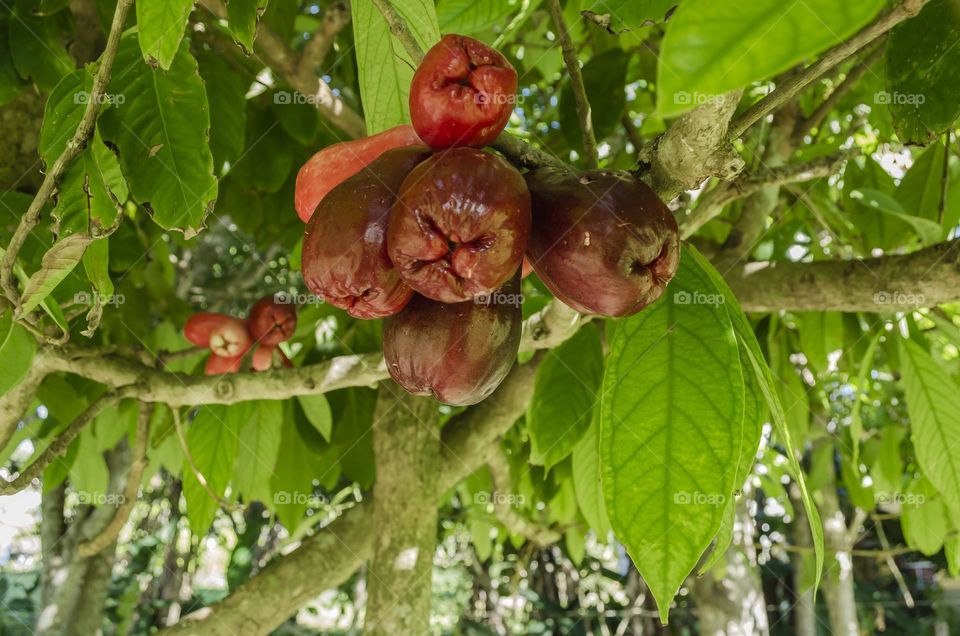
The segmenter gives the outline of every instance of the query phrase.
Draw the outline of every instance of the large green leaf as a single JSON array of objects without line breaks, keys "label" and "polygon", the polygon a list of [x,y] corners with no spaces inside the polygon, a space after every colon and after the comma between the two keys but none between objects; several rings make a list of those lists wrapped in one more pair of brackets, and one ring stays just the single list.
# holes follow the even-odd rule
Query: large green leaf
[{"label": "large green leaf", "polygon": [[228,25],[235,40],[248,52],[252,52],[258,20],[268,4],[268,0],[227,0]]},{"label": "large green leaf", "polygon": [[268,506],[275,511],[280,521],[292,534],[304,517],[308,504],[314,504],[313,484],[314,478],[323,478],[317,472],[316,457],[309,449],[299,433],[292,417],[286,417],[282,425],[279,457],[270,484],[273,496]]},{"label": "large green leaf", "polygon": [[0,17],[0,107],[19,95],[26,87],[28,83],[18,75],[10,46],[9,29],[9,16],[3,13]]},{"label": "large green leaf", "polygon": [[[391,33],[387,23],[372,2],[353,3],[353,29],[363,107],[368,133],[372,134],[409,121],[408,95],[410,83],[415,65],[401,44]],[[440,35],[435,6],[432,0],[402,0],[393,2],[394,7],[405,19],[414,37],[425,51],[439,40]]]},{"label": "large green leaf", "polygon": [[657,110],[663,116],[673,116],[701,103],[710,97],[780,73],[847,38],[874,17],[884,4],[884,0],[861,0],[857,2],[837,2],[833,0],[809,0],[785,3],[780,0],[754,0],[747,2],[728,0],[685,0],[670,19],[659,56]]},{"label": "large green leaf", "polygon": [[194,0],[156,0],[151,2],[137,2],[136,6],[138,37],[144,60],[152,66],[168,70],[179,48]]},{"label": "large green leaf", "polygon": [[332,418],[330,406],[326,397],[322,394],[308,395],[298,396],[297,400],[302,408],[308,420],[313,426],[323,437],[328,443],[331,439],[332,425]]},{"label": "large green leaf", "polygon": [[879,94],[888,105],[898,136],[906,143],[927,143],[949,127],[960,114],[960,47],[955,45],[960,38],[960,4],[954,0],[931,0],[916,17],[898,26],[891,34],[886,50],[886,78],[887,92]]},{"label": "large green leaf", "polygon": [[[784,410],[777,393],[776,382],[770,369],[764,358],[755,334],[737,299],[721,275],[692,245],[684,251],[688,258],[697,260],[726,300],[725,304],[732,322],[739,345],[743,374],[749,373],[751,368],[755,377],[745,382],[746,386],[754,386],[759,390],[770,414],[778,438],[784,447],[792,475],[796,481],[808,518],[814,545],[815,559],[815,582],[819,582],[823,571],[824,553],[824,537],[820,517],[806,483],[804,472],[791,435]],[[745,426],[745,431],[749,431],[749,426]]]},{"label": "large green leaf", "polygon": [[217,181],[213,173],[213,159],[208,145],[209,113],[204,85],[197,72],[197,65],[184,40],[168,71],[153,70],[143,62],[135,36],[131,34],[123,37],[116,60],[110,90],[119,104],[102,115],[100,121],[102,135],[119,149],[120,164],[127,179],[132,197],[151,211],[154,219],[161,227],[182,229],[189,236],[200,228],[205,215],[212,207],[217,195]]},{"label": "large green leaf", "polygon": [[544,466],[549,469],[567,456],[590,425],[593,410],[603,375],[603,350],[597,330],[590,325],[579,331],[570,339],[557,348],[548,352],[537,372],[533,395],[527,411],[526,420],[532,443],[530,458],[531,463]]},{"label": "large green leaf", "polygon": [[[595,137],[599,141],[610,135],[618,126],[626,105],[625,86],[629,57],[621,48],[614,48],[604,52],[590,60],[583,68],[582,72],[586,94],[591,107],[591,119],[595,133]],[[582,141],[581,128],[576,109],[572,86],[569,81],[564,84],[561,94],[558,116],[564,137],[573,148],[582,149]]]},{"label": "large green leaf", "polygon": [[572,473],[577,503],[583,516],[601,540],[605,539],[610,530],[610,526],[603,495],[600,467],[599,447],[600,443],[600,409],[596,408],[589,428],[574,448],[572,454]]},{"label": "large green leaf", "polygon": [[905,175],[895,193],[896,200],[915,216],[939,223],[940,209],[943,196],[943,172],[945,156],[943,143],[937,142],[932,144],[919,155]]},{"label": "large green leaf", "polygon": [[619,322],[611,341],[602,389],[601,456],[604,494],[611,525],[618,539],[624,544],[656,600],[663,622],[666,618],[671,601],[719,529],[727,503],[737,486],[734,482],[741,454],[744,411],[744,388],[736,336],[722,294],[698,260],[684,257],[669,289],[658,302],[637,315]]},{"label": "large green leaf", "polygon": [[239,158],[244,149],[246,121],[246,93],[249,87],[249,81],[241,74],[236,72],[225,59],[210,52],[204,52],[198,59],[199,71],[205,82],[210,111],[210,148],[219,174],[226,162],[233,163]]},{"label": "large green leaf", "polygon": [[245,502],[256,500],[268,504],[272,496],[270,485],[279,452],[283,419],[283,405],[280,401],[264,400],[256,403],[249,419],[240,425],[237,457],[233,480],[233,484],[238,494],[243,496]]},{"label": "large green leaf", "polygon": [[20,382],[30,369],[36,348],[36,342],[25,329],[13,321],[12,313],[8,311],[0,315],[0,397]]},{"label": "large green leaf", "polygon": [[851,198],[859,201],[872,208],[885,214],[896,218],[910,225],[921,240],[922,244],[929,245],[938,242],[942,234],[942,228],[936,221],[909,214],[897,200],[881,191],[868,188],[861,188],[850,193]]},{"label": "large green leaf", "polygon": [[911,424],[911,434],[918,462],[924,474],[943,496],[951,510],[960,511],[960,445],[956,444],[960,436],[960,393],[956,383],[928,352],[912,340],[902,339],[899,347],[903,382]]},{"label": "large green leaf", "polygon": [[508,16],[521,8],[523,0],[438,0],[437,9],[439,28],[441,32],[446,33],[475,34],[505,23]]},{"label": "large green leaf", "polygon": [[[193,533],[198,536],[204,535],[213,521],[219,504],[212,495],[223,498],[232,473],[237,454],[239,428],[249,410],[249,403],[239,403],[228,408],[221,405],[202,406],[186,432],[187,445],[194,465],[184,462],[183,493],[186,503],[187,515]],[[194,471],[195,467],[205,479],[207,488],[203,487]]]},{"label": "large green leaf", "polygon": [[49,91],[59,82],[61,77],[74,70],[74,62],[64,47],[61,29],[64,25],[60,16],[45,17],[37,15],[21,7],[22,3],[10,3],[15,5],[9,19],[9,45],[15,67],[21,77],[32,79],[42,90]]}]

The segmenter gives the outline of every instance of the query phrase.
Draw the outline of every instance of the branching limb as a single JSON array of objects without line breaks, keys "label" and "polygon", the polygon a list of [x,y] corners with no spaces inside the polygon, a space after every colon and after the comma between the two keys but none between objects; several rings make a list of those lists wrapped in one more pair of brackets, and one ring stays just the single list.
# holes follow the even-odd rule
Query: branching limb
[{"label": "branching limb", "polygon": [[591,108],[586,93],[581,70],[574,47],[564,20],[559,0],[547,0],[547,7],[551,15],[560,42],[562,54],[565,66],[570,76],[571,87],[574,95],[576,109],[580,124],[586,163],[589,168],[594,169],[598,167],[597,143],[592,123]]},{"label": "branching limb", "polygon": [[822,57],[799,73],[789,78],[771,93],[752,106],[731,124],[729,133],[730,139],[736,139],[755,123],[794,97],[797,93],[828,71],[902,22],[916,15],[929,0],[904,0],[901,4],[879,18],[852,37],[826,52]]},{"label": "branching limb", "polygon": [[297,80],[307,85],[316,78],[316,68],[321,64],[332,47],[337,35],[350,24],[351,14],[349,5],[344,0],[338,0],[326,8],[321,24],[313,33],[300,55],[296,67]]},{"label": "branching limb", "polygon": [[140,483],[149,460],[148,455],[148,446],[150,427],[150,420],[153,410],[152,405],[141,404],[139,411],[130,467],[127,474],[122,497],[110,520],[99,534],[78,544],[76,549],[77,555],[81,558],[91,557],[107,548],[114,543],[127,520],[137,499]]},{"label": "branching limb", "polygon": [[96,73],[93,79],[90,97],[87,101],[80,123],[60,155],[49,168],[37,193],[20,222],[0,262],[0,284],[6,296],[18,312],[20,299],[13,270],[19,253],[26,239],[39,222],[41,211],[53,195],[64,172],[69,165],[83,149],[92,134],[104,92],[109,83],[125,20],[133,0],[118,0],[109,36]]}]

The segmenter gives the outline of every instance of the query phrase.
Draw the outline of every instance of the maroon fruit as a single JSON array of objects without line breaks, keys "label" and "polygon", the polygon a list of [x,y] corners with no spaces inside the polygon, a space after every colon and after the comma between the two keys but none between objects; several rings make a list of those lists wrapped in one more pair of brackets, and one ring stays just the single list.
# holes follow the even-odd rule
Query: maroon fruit
[{"label": "maroon fruit", "polygon": [[456,146],[482,146],[491,143],[503,129],[509,118],[514,104],[517,85],[517,73],[504,56],[494,49],[472,38],[448,33],[428,51],[416,71],[411,82],[409,102],[412,123],[421,139],[433,148],[444,148]]},{"label": "maroon fruit", "polygon": [[404,181],[390,217],[387,241],[389,256],[405,281],[416,291],[432,299],[450,303],[464,301],[476,296],[489,293],[504,284],[520,266],[530,232],[530,197],[522,176],[505,160],[494,154],[471,148],[454,148],[433,156],[416,167]]},{"label": "maroon fruit", "polygon": [[356,174],[385,152],[394,148],[419,145],[423,143],[410,125],[400,125],[377,134],[353,141],[338,143],[327,147],[314,154],[300,169],[297,175],[295,190],[295,207],[300,218],[305,222],[309,221],[318,205],[331,190],[348,178]]},{"label": "maroon fruit", "polygon": [[278,303],[273,296],[266,296],[255,303],[251,309],[247,324],[248,331],[254,342],[269,346],[278,344],[289,339],[294,333],[296,329],[297,319],[296,309],[294,305],[286,303]]},{"label": "maroon fruit", "polygon": [[526,254],[538,276],[557,298],[580,312],[614,316],[628,316],[641,310],[658,299],[680,264],[678,227],[669,209],[646,184],[625,174],[605,171],[591,171],[580,175],[549,168],[542,168],[525,175],[532,202],[534,225]]},{"label": "maroon fruit", "polygon": [[516,359],[521,335],[521,300],[518,273],[500,290],[486,299],[452,304],[441,303],[416,295],[402,312],[386,320],[383,341],[384,356],[391,377],[407,391],[416,395],[431,395],[441,402],[452,405],[467,405],[477,403],[491,394],[506,376]]},{"label": "maroon fruit", "polygon": [[404,178],[430,154],[424,147],[392,149],[373,162],[363,171],[345,181],[330,192],[320,205],[307,227],[302,250],[302,271],[306,285],[325,300],[359,318],[380,318],[395,313],[404,307],[412,295],[412,290],[406,285],[388,257],[386,242],[388,216]]},{"label": "maroon fruit", "polygon": [[244,322],[232,317],[225,317],[219,326],[211,331],[209,339],[209,349],[218,356],[230,358],[242,356],[247,352],[251,344],[251,340]]}]

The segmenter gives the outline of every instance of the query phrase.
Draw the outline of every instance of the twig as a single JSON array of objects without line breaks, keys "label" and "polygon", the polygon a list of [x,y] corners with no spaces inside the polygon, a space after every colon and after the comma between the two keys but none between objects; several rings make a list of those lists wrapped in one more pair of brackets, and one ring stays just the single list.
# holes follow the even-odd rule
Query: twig
[{"label": "twig", "polygon": [[[886,564],[893,575],[907,607],[912,608],[915,606],[915,602],[900,570],[892,554],[887,553],[885,557]],[[879,540],[883,549],[890,552],[890,545],[881,522],[875,518],[875,529]]]},{"label": "twig", "polygon": [[337,35],[350,23],[351,17],[350,9],[347,3],[341,0],[333,3],[326,8],[321,24],[313,33],[300,55],[296,67],[296,75],[306,81],[310,81],[316,77],[315,69],[322,62],[333,45]]},{"label": "twig", "polygon": [[47,467],[52,461],[66,452],[72,442],[87,424],[91,422],[103,409],[116,403],[140,389],[138,385],[128,385],[114,391],[102,395],[86,408],[43,452],[34,462],[20,472],[18,476],[12,480],[0,483],[0,495],[4,496],[13,494],[23,489]]},{"label": "twig", "polygon": [[546,527],[532,522],[513,509],[507,496],[510,491],[509,467],[507,459],[502,450],[498,448],[494,451],[490,452],[487,458],[487,463],[490,470],[494,492],[490,494],[496,516],[509,532],[522,536],[537,545],[543,547],[550,546],[560,540],[561,534],[552,528]]},{"label": "twig", "polygon": [[27,237],[40,221],[40,213],[53,194],[65,170],[82,150],[93,132],[94,125],[100,108],[101,98],[110,80],[113,66],[127,14],[134,0],[119,0],[116,6],[111,28],[99,67],[93,79],[90,97],[87,101],[80,123],[60,155],[49,168],[37,193],[11,239],[0,264],[0,284],[5,295],[19,312],[20,307],[20,296],[14,278],[13,270],[18,255]]},{"label": "twig", "polygon": [[573,91],[576,109],[580,124],[585,155],[585,162],[589,168],[594,169],[598,167],[597,143],[592,123],[591,108],[587,97],[580,66],[563,15],[559,0],[547,0],[547,6],[553,20],[561,46],[562,55],[566,69],[570,76],[571,87]]},{"label": "twig", "polygon": [[241,506],[226,501],[215,493],[210,487],[205,477],[195,463],[190,452],[183,430],[180,417],[179,409],[175,408],[171,408],[172,417],[175,428],[182,450],[191,470],[205,492],[217,503],[219,507],[227,511],[243,510]]},{"label": "twig", "polygon": [[371,0],[387,22],[391,32],[400,42],[415,64],[419,64],[422,60],[424,56],[424,52],[417,42],[404,19],[389,0]]},{"label": "twig", "polygon": [[789,100],[798,92],[832,68],[900,23],[916,15],[929,0],[904,0],[901,4],[879,18],[852,37],[831,49],[818,60],[799,73],[787,79],[771,93],[755,104],[732,123],[728,133],[731,140],[738,138],[755,123]]},{"label": "twig", "polygon": [[122,499],[116,509],[113,516],[104,529],[94,537],[84,541],[77,546],[77,554],[82,558],[88,558],[100,552],[112,544],[116,539],[127,520],[136,501],[140,483],[148,463],[147,449],[150,429],[150,421],[154,406],[141,403],[139,411],[134,446],[132,450],[132,462],[127,475]]},{"label": "twig", "polygon": [[949,166],[951,135],[951,131],[945,132],[944,147],[944,151],[943,164],[941,178],[941,194],[938,209],[938,223],[943,225],[944,217],[947,205],[948,193],[950,184],[949,171]]},{"label": "twig", "polygon": [[835,106],[842,96],[850,90],[883,55],[885,48],[885,37],[881,35],[880,42],[874,48],[849,71],[843,81],[833,89],[830,93],[805,120],[801,121],[796,130],[795,137],[800,139],[811,130],[818,127],[824,119]]}]

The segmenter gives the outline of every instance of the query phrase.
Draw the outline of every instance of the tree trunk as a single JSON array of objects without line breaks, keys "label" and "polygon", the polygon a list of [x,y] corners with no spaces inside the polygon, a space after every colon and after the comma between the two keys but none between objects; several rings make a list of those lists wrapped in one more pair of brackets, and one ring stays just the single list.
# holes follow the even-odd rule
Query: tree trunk
[{"label": "tree trunk", "polygon": [[[808,554],[797,552],[791,555],[792,574],[791,583],[796,599],[791,610],[793,617],[794,632],[796,636],[816,636],[817,630],[817,621],[814,596],[812,584],[813,574],[809,572],[811,561]],[[791,526],[793,533],[793,541],[796,546],[813,549],[813,543],[808,518],[800,496],[799,488],[794,484],[790,492],[794,513],[794,518]]]},{"label": "tree trunk", "polygon": [[744,494],[736,503],[733,540],[717,570],[693,579],[693,597],[697,610],[701,634],[708,636],[766,636],[769,632],[765,599],[759,574],[754,541],[754,525],[747,506],[749,488],[744,488]]},{"label": "tree trunk", "polygon": [[368,572],[368,599],[365,620],[365,633],[375,636],[429,633],[433,557],[436,548],[437,518],[436,494],[440,463],[440,443],[437,404],[432,400],[410,396],[391,381],[381,384],[373,430],[373,441],[376,464],[376,478],[373,489],[374,552]]},{"label": "tree trunk", "polygon": [[850,551],[852,547],[851,534],[847,527],[843,513],[840,509],[835,484],[829,484],[823,488],[823,502],[821,506],[825,544],[828,549],[828,557],[824,565],[824,572],[821,588],[827,606],[832,636],[858,636],[859,632],[852,567],[852,557]]}]

